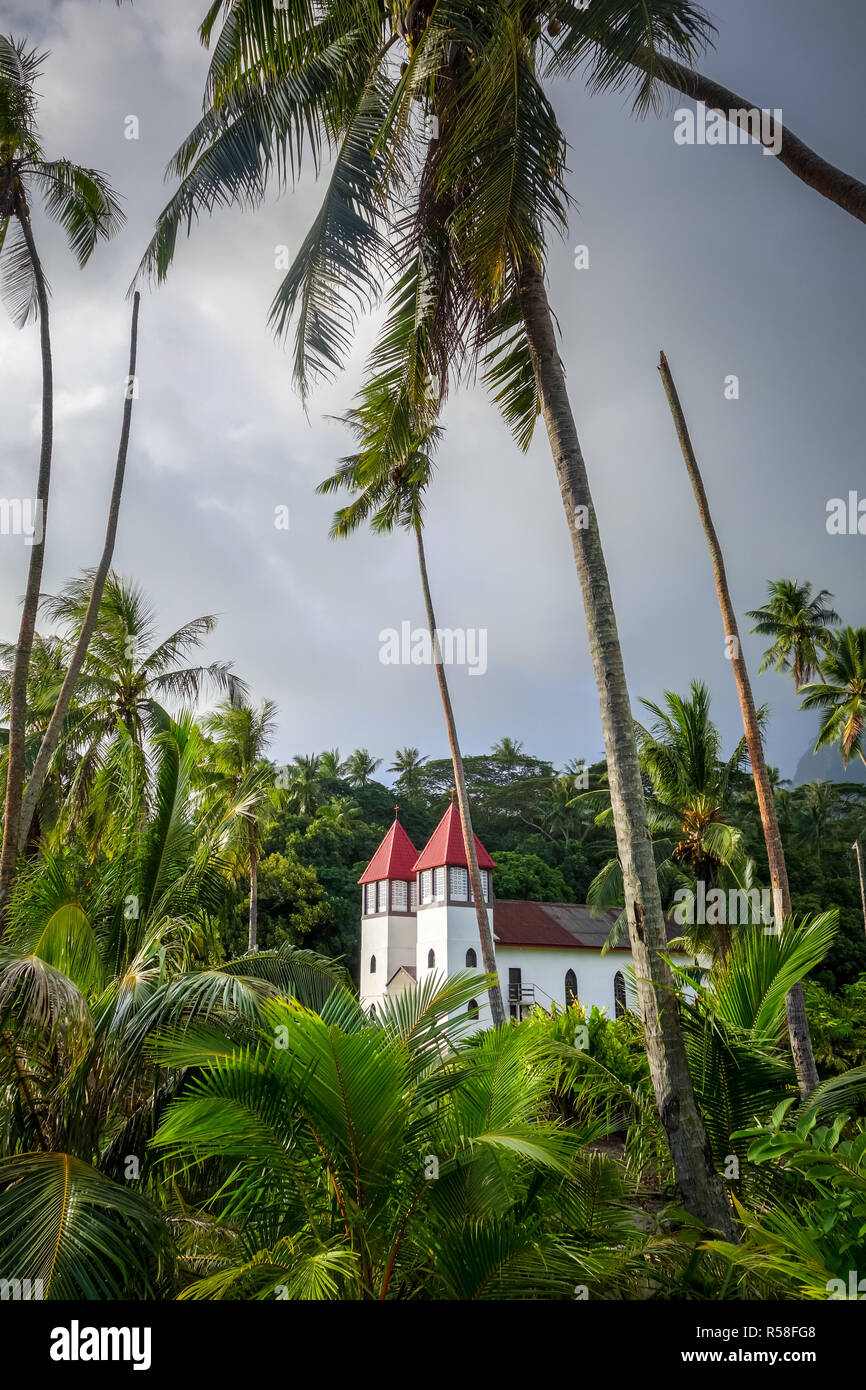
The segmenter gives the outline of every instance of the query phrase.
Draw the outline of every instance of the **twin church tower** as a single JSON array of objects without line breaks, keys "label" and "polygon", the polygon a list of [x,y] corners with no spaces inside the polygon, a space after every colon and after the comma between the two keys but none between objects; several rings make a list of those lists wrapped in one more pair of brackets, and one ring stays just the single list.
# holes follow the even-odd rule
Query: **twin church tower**
[{"label": "twin church tower", "polygon": [[[360,994],[362,1006],[373,1012],[389,996],[432,973],[449,976],[468,969],[483,969],[480,938],[458,810],[452,801],[420,855],[397,817],[361,877],[362,900]],[[476,836],[475,843],[484,895],[492,928],[492,871],[496,865]],[[486,996],[482,991],[478,1002],[480,1026],[488,1022]]]}]

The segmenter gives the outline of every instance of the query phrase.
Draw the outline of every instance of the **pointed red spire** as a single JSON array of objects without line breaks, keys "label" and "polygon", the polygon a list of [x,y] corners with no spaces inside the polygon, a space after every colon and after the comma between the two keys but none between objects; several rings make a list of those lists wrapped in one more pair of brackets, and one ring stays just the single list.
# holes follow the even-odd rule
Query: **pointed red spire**
[{"label": "pointed red spire", "polygon": [[414,878],[414,862],[418,853],[408,835],[398,820],[395,807],[395,819],[358,882],[362,884],[385,879],[410,880]]},{"label": "pointed red spire", "polygon": [[[462,828],[458,809],[453,798],[446,811],[414,865],[414,872],[442,866],[468,866],[463,840]],[[495,863],[476,835],[474,839],[479,868],[495,869]]]}]

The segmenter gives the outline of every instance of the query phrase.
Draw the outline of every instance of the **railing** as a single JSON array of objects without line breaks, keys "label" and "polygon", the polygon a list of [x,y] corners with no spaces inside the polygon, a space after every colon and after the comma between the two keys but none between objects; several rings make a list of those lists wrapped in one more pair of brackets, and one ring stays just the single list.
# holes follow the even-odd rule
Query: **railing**
[{"label": "railing", "polygon": [[527,984],[509,984],[508,989],[508,1003],[513,1004],[526,1005],[535,1003],[535,986]]}]

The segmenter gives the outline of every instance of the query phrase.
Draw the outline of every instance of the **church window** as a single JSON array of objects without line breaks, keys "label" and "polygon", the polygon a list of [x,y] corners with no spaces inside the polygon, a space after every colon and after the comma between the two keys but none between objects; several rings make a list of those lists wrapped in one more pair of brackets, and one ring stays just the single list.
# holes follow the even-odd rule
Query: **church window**
[{"label": "church window", "polygon": [[370,915],[374,913],[376,909],[376,883],[368,883],[366,886],[366,914]]},{"label": "church window", "polygon": [[567,1007],[573,1004],[578,998],[576,973],[571,969],[566,972],[565,979],[565,1001]]},{"label": "church window", "polygon": [[370,959],[370,974],[376,973],[376,958],[373,954]]},{"label": "church window", "polygon": [[445,898],[445,867],[435,869],[434,874],[434,896],[437,901]]},{"label": "church window", "polygon": [[410,911],[415,911],[417,907],[417,883],[415,879],[410,882],[409,889],[409,901]]},{"label": "church window", "polygon": [[421,874],[421,901],[425,904],[432,901],[432,870],[424,870]]},{"label": "church window", "polygon": [[474,948],[471,947],[467,949],[466,954],[465,963],[468,968],[473,968],[477,967],[477,956]]},{"label": "church window", "polygon": [[396,880],[391,884],[392,902],[392,909],[395,911],[405,911],[407,906],[407,890],[408,886],[406,882],[401,880]]},{"label": "church window", "polygon": [[452,867],[449,872],[450,878],[450,897],[456,901],[467,901],[469,896],[468,873],[467,868]]},{"label": "church window", "polygon": [[388,880],[383,880],[378,882],[378,913],[387,912],[388,908]]},{"label": "church window", "polygon": [[428,969],[431,969],[435,967],[435,951],[431,948],[428,952],[427,963]]},{"label": "church window", "polygon": [[614,977],[614,992],[615,1018],[622,1018],[626,1012],[626,994],[625,979],[622,971],[617,971]]},{"label": "church window", "polygon": [[479,1015],[479,1005],[476,999],[469,1000],[467,1012],[470,1019],[477,1020]]}]

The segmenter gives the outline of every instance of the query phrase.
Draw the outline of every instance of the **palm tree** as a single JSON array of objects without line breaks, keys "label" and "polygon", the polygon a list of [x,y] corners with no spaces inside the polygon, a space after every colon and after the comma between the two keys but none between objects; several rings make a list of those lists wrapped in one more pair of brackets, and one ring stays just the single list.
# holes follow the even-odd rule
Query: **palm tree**
[{"label": "palm tree", "polygon": [[803,786],[802,790],[806,805],[806,817],[799,836],[800,843],[814,845],[819,863],[823,868],[823,854],[828,829],[840,804],[838,788],[828,781],[816,781]]},{"label": "palm tree", "polygon": [[321,802],[322,794],[322,772],[320,755],[294,755],[292,763],[284,769],[278,782],[278,786],[287,792],[287,803],[293,814],[304,816],[314,816]]},{"label": "palm tree", "polygon": [[319,773],[323,779],[338,780],[342,778],[345,772],[345,763],[337,747],[322,753],[319,757]]},{"label": "palm tree", "polygon": [[[87,609],[49,720],[43,735],[35,762],[28,778],[22,801],[18,851],[24,850],[42,785],[61,735],[71,704],[75,688],[98,617],[101,601],[112,562],[117,530],[131,424],[134,391],[128,387],[124,405],[120,439],[103,551],[99,564],[95,570]],[[136,292],[133,305],[129,365],[127,383],[133,383],[136,368],[138,322],[140,295]]]},{"label": "palm tree", "polygon": [[210,749],[214,779],[209,791],[219,799],[235,799],[242,793],[247,807],[240,819],[244,858],[250,881],[248,929],[248,952],[257,951],[258,859],[263,821],[277,799],[276,768],[265,756],[275,731],[277,707],[273,701],[265,699],[257,708],[246,702],[228,699],[221,702],[217,709],[203,720],[203,727],[211,742]]},{"label": "palm tree", "polygon": [[14,322],[19,326],[39,318],[42,369],[41,450],[36,492],[36,520],[10,689],[8,758],[2,848],[0,852],[0,926],[17,859],[25,769],[26,695],[43,568],[53,444],[53,372],[48,307],[48,288],[34,236],[31,218],[31,199],[38,192],[48,215],[63,226],[71,249],[81,266],[87,263],[99,239],[111,237],[123,222],[119,206],[105,175],[63,159],[46,160],[36,128],[36,86],[45,56],[23,43],[0,35],[0,285]]},{"label": "palm tree", "polygon": [[[239,701],[246,693],[246,685],[234,673],[230,663],[215,661],[205,666],[187,666],[187,659],[215,629],[217,619],[209,614],[188,621],[168,637],[157,642],[156,615],[139,585],[111,570],[107,578],[95,628],[87,652],[79,684],[78,706],[89,753],[97,752],[122,725],[139,747],[146,736],[164,723],[163,701],[195,702],[207,688],[218,690]],[[42,598],[43,611],[50,620],[60,624],[71,646],[80,632],[89,610],[94,574],[89,571],[66,584],[57,595]]]},{"label": "palm tree", "polygon": [[491,756],[500,761],[510,769],[520,765],[523,759],[523,743],[506,736],[496,742],[491,749]]},{"label": "palm tree", "polygon": [[[731,866],[740,851],[738,833],[730,817],[730,791],[733,778],[746,755],[746,742],[743,738],[727,760],[722,760],[720,735],[710,716],[710,695],[704,682],[692,682],[689,698],[665,691],[664,707],[643,699],[642,703],[657,719],[650,730],[639,726],[640,757],[653,791],[648,803],[656,827],[673,832],[680,837],[672,856],[709,889],[717,887],[720,866]],[[721,960],[725,959],[731,947],[730,926],[717,927]]]},{"label": "palm tree", "polygon": [[351,502],[336,512],[330,534],[334,537],[349,536],[366,520],[375,532],[389,534],[397,527],[414,534],[434,665],[445,717],[464,847],[485,970],[491,978],[488,991],[493,1022],[498,1028],[506,1019],[496,968],[495,950],[481,880],[464,767],[447,678],[438,639],[423,538],[423,496],[433,474],[433,452],[441,433],[435,422],[436,404],[427,379],[416,380],[413,393],[400,379],[396,393],[391,391],[389,344],[394,335],[399,340],[400,320],[406,304],[399,304],[385,334],[385,350],[379,349],[372,358],[371,373],[355,409],[344,418],[361,445],[360,452],[342,459],[338,472],[324,481],[317,490],[328,494],[346,488],[355,494]]},{"label": "palm tree", "polygon": [[828,605],[834,596],[824,589],[813,595],[813,585],[808,582],[783,579],[769,582],[769,601],[763,608],[747,612],[747,616],[757,621],[752,632],[773,638],[772,644],[764,654],[759,673],[771,667],[780,672],[791,672],[796,689],[807,683],[820,668],[822,657],[832,639],[829,629],[839,622],[839,615]]},{"label": "palm tree", "polygon": [[[721,756],[721,736],[710,715],[710,695],[704,682],[692,682],[689,697],[666,691],[663,707],[644,699],[641,703],[656,717],[651,729],[637,724],[640,759],[650,790],[647,800],[653,834],[663,837],[654,841],[660,869],[664,866],[664,878],[671,888],[694,882],[703,883],[706,894],[719,886],[723,869],[737,881],[747,869],[740,836],[732,814],[732,786],[746,754],[744,738],[726,761]],[[588,892],[588,901],[600,908],[622,903],[622,878],[619,860],[611,860],[600,869]],[[733,941],[729,923],[722,922],[690,932],[690,940],[709,952],[721,964],[727,959]],[[603,793],[587,796],[589,804],[601,802]],[[619,923],[610,938],[619,938]],[[676,872],[677,865],[689,875]]]},{"label": "palm tree", "polygon": [[[580,1152],[586,1126],[561,1127],[549,1115],[550,1096],[563,1063],[538,1033],[528,1028],[488,1030],[473,1048],[459,1047],[474,980],[465,974],[444,982],[434,979],[387,1003],[378,1023],[365,1017],[356,999],[335,997],[325,1018],[269,1000],[255,1048],[217,1045],[205,1036],[160,1051],[167,1064],[182,1052],[184,1063],[199,1068],[200,1086],[179,1100],[160,1127],[156,1142],[168,1160],[191,1168],[216,1161],[227,1178],[216,1205],[242,1217],[220,1225],[191,1213],[205,1265],[180,1296],[186,1299],[460,1299],[573,1296],[575,1280],[591,1278],[594,1290],[632,1289],[642,1237],[617,1208],[623,1191],[608,1159]],[[595,1233],[616,1230],[617,1251],[603,1248]]]},{"label": "palm tree", "polygon": [[411,747],[396,750],[394,762],[389,766],[388,771],[397,773],[396,785],[410,798],[420,796],[422,785],[420,773],[427,759],[421,756],[419,748]]},{"label": "palm tree", "polygon": [[346,760],[344,765],[345,775],[350,785],[357,788],[367,785],[382,762],[382,758],[375,758],[364,748],[355,750]]},{"label": "palm tree", "polygon": [[[660,352],[659,368],[711,556],[719,605],[723,620],[726,650],[732,664],[766,849],[774,903],[774,916],[779,931],[792,912],[787,870],[772,787],[766,765],[758,710],[755,705],[748,669],[743,654],[721,546],[712,517],[706,492],[682,407],[665,354]],[[819,1079],[812,1046],[802,986],[795,981],[787,1001],[788,1031],[801,1094],[807,1096],[816,1089]],[[800,655],[809,658],[808,646]]]},{"label": "palm tree", "polygon": [[[555,16],[557,0],[529,11],[517,0],[506,0],[459,15],[451,8],[411,6],[405,14],[358,4],[324,5],[321,22],[311,25],[300,0],[284,4],[212,7],[201,33],[207,43],[224,17],[208,78],[205,114],[171,163],[181,183],[160,217],[141,269],[162,279],[173,258],[179,230],[222,203],[261,204],[272,176],[280,181],[310,158],[318,168],[325,149],[335,155],[323,206],[275,297],[270,320],[280,334],[297,314],[295,374],[302,391],[342,365],[359,314],[400,276],[394,295],[412,303],[402,371],[441,382],[484,359],[484,378],[522,447],[528,447],[539,411],[545,420],[582,593],[601,714],[631,939],[657,1097],[688,1208],[725,1231],[733,1229],[725,1189],[710,1161],[674,1007],[664,923],[609,579],[543,278],[547,234],[567,228],[564,139],[541,81],[543,13]],[[668,55],[688,60],[709,26],[690,0],[644,0],[629,6],[615,52],[604,50],[594,61],[594,81],[609,86],[633,81],[632,55],[643,41],[659,70]],[[393,49],[405,41],[408,59],[398,70]],[[653,72],[640,75],[641,88],[652,91]]]},{"label": "palm tree", "polygon": [[826,712],[814,750],[830,746],[838,746],[844,766],[854,754],[866,765],[863,736],[866,719],[866,627],[856,629],[849,626],[833,634],[820,668],[822,683],[807,683],[799,690],[802,697],[801,709],[816,709]]},{"label": "palm tree", "polygon": [[334,797],[319,808],[316,814],[319,821],[323,822],[335,830],[351,830],[359,826],[363,819],[363,809],[348,797]]},{"label": "palm tree", "polygon": [[[139,786],[96,856],[75,840],[22,866],[10,896],[8,933],[0,950],[0,1246],[18,1271],[44,1280],[45,1298],[132,1297],[151,1292],[155,1257],[165,1258],[169,1224],[145,1194],[160,1195],[154,1166],[149,1160],[148,1142],[185,1080],[184,1066],[160,1067],[148,1049],[151,1036],[162,1029],[177,1039],[199,1023],[219,1030],[229,1041],[259,1030],[264,1001],[277,995],[320,1009],[336,987],[347,988],[348,976],[338,964],[290,947],[216,964],[213,926],[225,905],[232,838],[250,812],[249,786],[206,806],[197,789],[206,746],[191,718],[170,723],[154,740],[154,794]],[[123,727],[119,741],[134,751],[131,737]],[[133,1154],[141,1168],[135,1175],[126,1167]]]}]

